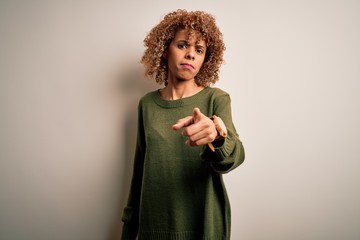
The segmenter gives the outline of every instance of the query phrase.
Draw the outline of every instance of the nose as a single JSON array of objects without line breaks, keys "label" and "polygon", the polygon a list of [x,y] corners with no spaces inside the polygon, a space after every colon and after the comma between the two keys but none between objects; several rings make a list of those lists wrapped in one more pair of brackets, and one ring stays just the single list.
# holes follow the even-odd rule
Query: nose
[{"label": "nose", "polygon": [[190,47],[186,53],[185,58],[191,60],[195,60],[195,50],[194,50],[191,48]]}]

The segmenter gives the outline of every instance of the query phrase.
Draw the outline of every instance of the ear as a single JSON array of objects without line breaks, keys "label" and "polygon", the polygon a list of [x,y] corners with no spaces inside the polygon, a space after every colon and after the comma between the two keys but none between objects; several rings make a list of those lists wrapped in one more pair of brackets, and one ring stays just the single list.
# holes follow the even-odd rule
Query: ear
[{"label": "ear", "polygon": [[164,51],[163,56],[167,61],[168,59],[168,52],[167,51],[168,50]]}]

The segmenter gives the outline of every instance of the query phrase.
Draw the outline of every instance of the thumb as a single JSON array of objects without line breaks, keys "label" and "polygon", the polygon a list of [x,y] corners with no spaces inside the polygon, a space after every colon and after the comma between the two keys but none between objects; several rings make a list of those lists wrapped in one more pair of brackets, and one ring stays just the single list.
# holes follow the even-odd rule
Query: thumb
[{"label": "thumb", "polygon": [[200,110],[200,109],[196,107],[196,108],[193,109],[193,118],[194,122],[196,122],[200,121],[203,116],[203,115]]}]

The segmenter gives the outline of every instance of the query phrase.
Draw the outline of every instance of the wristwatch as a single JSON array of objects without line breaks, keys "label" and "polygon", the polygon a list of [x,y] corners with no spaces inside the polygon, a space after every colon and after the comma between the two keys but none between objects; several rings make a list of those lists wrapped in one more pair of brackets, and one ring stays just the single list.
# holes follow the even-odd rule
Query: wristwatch
[{"label": "wristwatch", "polygon": [[[215,141],[217,140],[224,139],[227,135],[227,129],[224,123],[221,118],[215,115],[214,115],[209,119],[213,120],[214,123],[217,131],[218,133],[217,138],[216,136]],[[215,148],[212,143],[208,143],[209,148],[214,152],[215,152]]]}]

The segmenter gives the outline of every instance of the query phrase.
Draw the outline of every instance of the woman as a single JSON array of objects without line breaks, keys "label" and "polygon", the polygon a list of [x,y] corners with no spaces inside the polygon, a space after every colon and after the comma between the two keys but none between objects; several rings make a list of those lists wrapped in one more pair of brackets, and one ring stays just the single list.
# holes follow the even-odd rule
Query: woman
[{"label": "woman", "polygon": [[177,10],[166,15],[162,21],[152,29],[144,41],[146,49],[141,60],[145,67],[145,75],[166,86],[143,96],[138,104],[138,132],[133,175],[128,203],[124,210],[122,219],[124,223],[122,239],[159,239],[206,239],[217,240],[230,239],[230,206],[223,180],[221,175],[234,169],[244,161],[244,149],[232,121],[230,96],[221,89],[211,87],[219,78],[219,68],[223,61],[223,53],[225,49],[221,33],[211,15],[200,11],[189,12],[184,10]]}]

